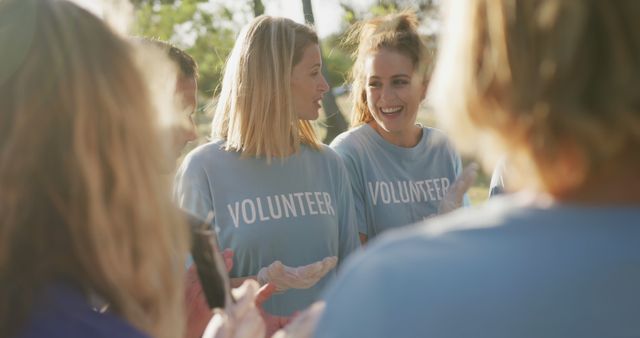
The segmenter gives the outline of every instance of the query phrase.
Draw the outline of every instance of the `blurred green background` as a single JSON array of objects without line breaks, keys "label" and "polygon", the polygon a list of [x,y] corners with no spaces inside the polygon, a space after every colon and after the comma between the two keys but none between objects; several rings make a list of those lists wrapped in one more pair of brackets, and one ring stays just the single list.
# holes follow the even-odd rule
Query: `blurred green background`
[{"label": "blurred green background", "polygon": [[[197,60],[200,69],[199,94],[199,106],[195,117],[200,137],[200,143],[205,142],[210,129],[211,114],[209,107],[214,106],[225,62],[232,48],[240,28],[257,15],[265,14],[265,9],[277,9],[266,13],[279,15],[277,7],[296,5],[301,8],[301,18],[312,25],[318,19],[313,11],[314,6],[327,6],[327,0],[270,0],[131,0],[135,10],[134,34],[168,41],[185,50]],[[320,139],[327,143],[347,128],[350,117],[350,101],[348,97],[348,75],[352,65],[351,53],[354,46],[344,45],[343,40],[351,25],[360,20],[408,9],[416,13],[421,23],[420,30],[427,45],[435,54],[439,23],[439,0],[404,0],[381,1],[365,0],[332,0],[338,7],[339,24],[333,28],[333,33],[321,37],[325,78],[333,89],[323,100],[323,113],[315,125]],[[473,205],[486,201],[488,193],[489,177],[482,172],[469,193]],[[438,127],[437,121],[424,103],[417,120],[425,126]],[[462,159],[466,164],[469,159]]]}]

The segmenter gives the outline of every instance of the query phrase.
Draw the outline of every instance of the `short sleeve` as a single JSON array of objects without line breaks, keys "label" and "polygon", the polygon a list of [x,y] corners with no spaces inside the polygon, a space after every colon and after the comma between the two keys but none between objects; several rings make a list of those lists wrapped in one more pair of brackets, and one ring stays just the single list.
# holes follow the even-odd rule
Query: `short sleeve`
[{"label": "short sleeve", "polygon": [[371,236],[367,220],[365,204],[365,190],[362,173],[358,169],[355,159],[348,155],[339,153],[343,161],[348,174],[353,195],[355,214],[356,222],[359,232],[368,236]]},{"label": "short sleeve", "polygon": [[356,207],[353,196],[351,181],[342,160],[338,156],[338,174],[337,198],[338,202],[339,232],[339,262],[343,262],[346,257],[360,246],[358,231],[356,212]]},{"label": "short sleeve", "polygon": [[[175,177],[173,193],[174,199],[178,206],[199,219],[209,221],[209,214],[214,212],[212,199],[210,189],[210,182],[205,170],[200,163],[190,156],[187,156],[178,170]],[[211,223],[214,221],[211,218]]]}]

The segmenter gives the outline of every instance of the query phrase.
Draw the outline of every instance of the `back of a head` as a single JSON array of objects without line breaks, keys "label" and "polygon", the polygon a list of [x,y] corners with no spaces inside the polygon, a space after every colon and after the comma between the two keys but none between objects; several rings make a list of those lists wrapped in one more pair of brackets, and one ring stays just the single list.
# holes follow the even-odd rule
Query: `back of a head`
[{"label": "back of a head", "polygon": [[0,42],[3,47],[3,62],[0,72],[0,241],[0,332],[6,333],[18,331],[33,309],[42,289],[51,283],[65,281],[99,294],[111,304],[110,308],[137,327],[159,337],[174,337],[180,335],[182,301],[179,257],[186,248],[186,228],[171,206],[167,184],[155,173],[162,162],[157,131],[151,124],[155,117],[147,85],[139,69],[134,48],[94,15],[65,0],[6,0],[0,3]]},{"label": "back of a head", "polygon": [[193,57],[183,50],[168,42],[156,39],[146,38],[134,38],[135,43],[148,44],[157,47],[166,53],[169,58],[178,68],[179,76],[187,78],[192,78],[197,80],[199,77],[199,68],[197,63]]},{"label": "back of a head", "polygon": [[547,0],[491,1],[487,0],[470,2],[462,0],[450,3],[437,67],[431,92],[438,112],[459,145],[470,151],[489,154],[507,152],[530,187],[538,187],[553,193],[579,186],[588,179],[613,166],[622,169],[631,165],[639,169],[638,157],[633,155],[640,143],[640,26],[636,22],[640,12],[640,2],[633,0],[592,0],[570,1]]},{"label": "back of a head", "polygon": [[227,62],[212,124],[212,138],[226,140],[226,150],[241,152],[247,156],[283,158],[298,150],[301,142],[317,149],[319,143],[309,122],[299,120],[293,108],[291,89],[291,76],[293,68],[301,59],[305,48],[312,44],[318,44],[318,38],[315,32],[309,27],[286,18],[266,16],[259,16],[247,25],[240,34]]},{"label": "back of a head", "polygon": [[355,126],[372,121],[373,117],[367,105],[366,98],[366,77],[364,69],[366,59],[369,54],[383,49],[397,52],[406,56],[413,62],[415,71],[427,80],[431,73],[432,57],[418,31],[418,20],[413,12],[401,12],[375,18],[355,24],[349,33],[345,43],[357,46],[353,54],[355,60],[351,76],[353,84],[352,98],[353,102],[351,125]]}]

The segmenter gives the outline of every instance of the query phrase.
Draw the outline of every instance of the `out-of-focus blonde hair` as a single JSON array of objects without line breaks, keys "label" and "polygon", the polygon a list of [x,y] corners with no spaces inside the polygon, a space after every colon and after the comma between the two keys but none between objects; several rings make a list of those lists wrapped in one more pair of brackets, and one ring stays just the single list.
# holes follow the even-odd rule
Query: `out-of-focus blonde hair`
[{"label": "out-of-focus blonde hair", "polygon": [[378,17],[355,24],[350,30],[344,43],[358,45],[353,55],[355,59],[351,74],[353,88],[351,98],[353,102],[351,120],[351,126],[355,127],[373,120],[373,116],[369,110],[366,97],[366,82],[365,63],[368,56],[380,50],[387,50],[397,52],[409,58],[413,63],[414,68],[418,75],[423,77],[427,83],[432,67],[432,58],[423,40],[418,33],[418,20],[414,13],[407,11]]},{"label": "out-of-focus blonde hair", "polygon": [[314,149],[319,149],[319,142],[309,121],[300,120],[293,108],[291,85],[291,76],[293,68],[301,59],[306,47],[313,44],[318,44],[318,38],[313,29],[286,18],[263,16],[259,16],[246,26],[240,34],[227,62],[221,89],[212,124],[212,138],[226,140],[226,149],[230,151],[240,151],[244,156],[265,157],[269,161],[272,157],[284,158],[298,151],[301,143],[306,144]]},{"label": "out-of-focus blonde hair", "polygon": [[469,151],[496,158],[495,153],[507,152],[526,179],[525,184],[550,191],[555,190],[571,177],[557,172],[557,162],[572,154],[580,160],[579,170],[571,175],[587,177],[605,166],[615,165],[626,154],[630,156],[625,159],[631,161],[640,146],[640,26],[637,22],[640,11],[640,2],[631,0],[584,1],[532,0],[506,1],[480,0],[470,1],[452,1],[446,9],[447,21],[431,90],[432,98],[441,119],[458,145]]},{"label": "out-of-focus blonde hair", "polygon": [[59,281],[72,284],[87,292],[95,292],[110,304],[110,310],[154,337],[180,337],[183,329],[183,261],[187,248],[187,227],[170,200],[169,185],[157,172],[163,163],[158,131],[152,124],[156,118],[150,92],[138,66],[134,47],[115,33],[102,21],[74,4],[61,0],[4,0],[0,5],[0,37],[4,62],[0,68],[0,214],[0,332],[12,336],[25,323],[43,289]]}]

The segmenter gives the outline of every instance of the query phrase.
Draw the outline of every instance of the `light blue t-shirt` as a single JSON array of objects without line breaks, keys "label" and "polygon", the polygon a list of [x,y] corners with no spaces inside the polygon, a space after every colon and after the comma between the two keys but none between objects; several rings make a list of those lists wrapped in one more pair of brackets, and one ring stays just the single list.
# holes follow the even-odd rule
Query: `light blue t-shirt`
[{"label": "light blue t-shirt", "polygon": [[385,234],[363,252],[350,258],[339,276],[326,293],[327,305],[315,337],[376,337],[499,338],[528,337],[563,338],[640,337],[640,207],[584,207],[565,205],[537,206],[516,201],[522,196],[507,196],[494,199],[480,208],[464,210],[426,221],[416,226]]},{"label": "light blue t-shirt", "polygon": [[[461,160],[445,135],[440,131],[432,128],[422,127],[422,136],[418,144],[411,148],[400,147],[386,141],[367,123],[339,135],[330,146],[342,157],[349,172],[352,185],[360,233],[366,234],[371,239],[386,230],[411,224],[436,215],[441,201],[449,187],[461,171]],[[465,205],[469,204],[465,195]]]},{"label": "light blue t-shirt", "polygon": [[[256,275],[261,267],[265,267],[277,260],[288,266],[296,267],[313,263],[329,256],[337,256],[340,262],[359,245],[353,202],[348,175],[340,158],[325,145],[318,151],[303,145],[300,152],[283,160],[275,159],[269,164],[263,159],[247,157],[241,158],[240,153],[226,151],[221,148],[224,142],[218,141],[203,145],[189,153],[177,172],[174,195],[180,206],[201,219],[206,219],[209,212],[215,212],[214,224],[221,249],[231,248],[234,252],[234,263],[230,277],[242,277]],[[322,289],[335,273],[335,269],[312,288],[303,290],[290,290],[272,297],[264,306],[268,312],[278,315],[287,315],[305,308],[317,299]]]}]

